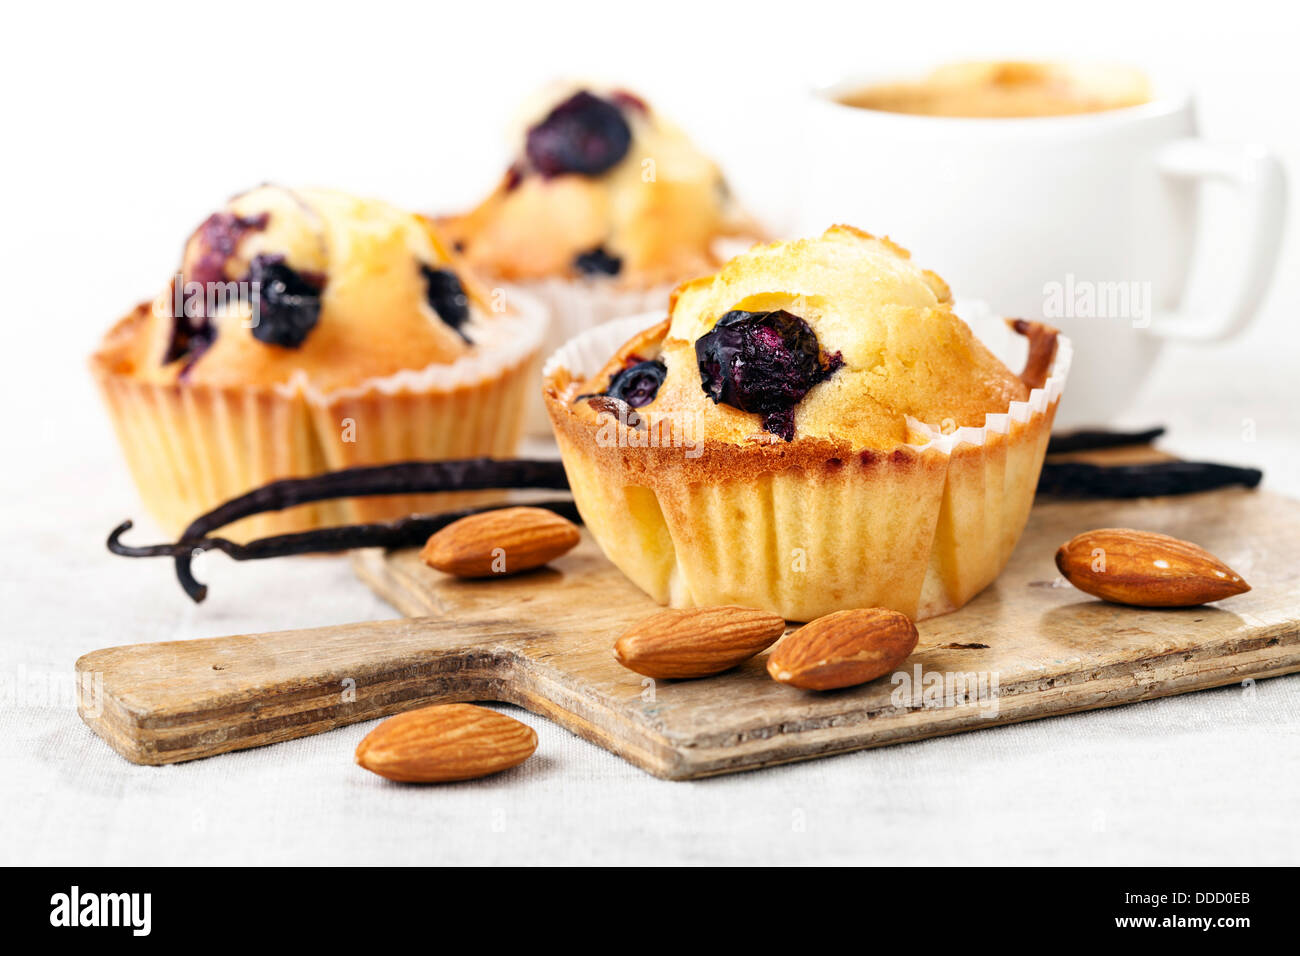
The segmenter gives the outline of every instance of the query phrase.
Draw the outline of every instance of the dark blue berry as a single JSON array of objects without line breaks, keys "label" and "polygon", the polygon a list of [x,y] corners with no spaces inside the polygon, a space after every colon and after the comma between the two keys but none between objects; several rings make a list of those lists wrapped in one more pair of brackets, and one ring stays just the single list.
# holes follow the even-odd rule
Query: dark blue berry
[{"label": "dark blue berry", "polygon": [[594,177],[605,172],[624,158],[630,146],[631,129],[617,106],[586,91],[579,91],[556,107],[540,122],[529,129],[526,136],[525,152],[533,167],[546,178],[571,172]]},{"label": "dark blue berry", "polygon": [[259,305],[256,321],[251,330],[255,338],[264,343],[294,349],[299,348],[320,319],[322,278],[313,274],[297,272],[284,263],[284,256],[263,254],[253,258],[245,281],[257,284]]},{"label": "dark blue berry", "polygon": [[574,266],[580,273],[588,275],[604,275],[615,276],[621,271],[622,258],[609,254],[601,246],[589,251],[581,253],[575,257]]},{"label": "dark blue berry", "polygon": [[653,401],[666,375],[666,365],[662,362],[655,359],[637,363],[624,368],[613,376],[604,394],[622,401],[632,408],[644,407]]},{"label": "dark blue berry", "polygon": [[[182,369],[182,376],[193,363],[215,340],[216,328],[205,312],[194,316],[184,314],[183,307],[185,301],[183,280],[173,280],[171,288],[171,302],[172,322],[168,345],[162,359],[162,364],[166,365],[182,357],[187,357],[187,363]],[[175,303],[179,300],[182,310],[178,315]],[[181,292],[177,292],[177,282],[181,281]]]},{"label": "dark blue berry", "polygon": [[253,217],[241,217],[229,212],[218,212],[208,217],[196,230],[194,237],[197,254],[189,266],[185,279],[190,282],[196,282],[206,286],[210,283],[228,281],[224,271],[228,260],[235,255],[239,244],[247,232],[264,230],[269,221],[269,214],[264,213]]},{"label": "dark blue berry", "polygon": [[[230,258],[236,254],[240,242],[247,232],[264,230],[269,220],[269,214],[264,213],[253,217],[241,217],[229,212],[218,212],[208,217],[195,231],[193,239],[195,253],[182,279],[183,283],[196,283],[203,287],[205,303],[207,290],[212,284],[227,282],[225,268]],[[210,346],[216,335],[215,327],[206,312],[191,316],[174,314],[170,339],[162,363],[167,364],[183,356],[188,356],[187,368]],[[173,300],[177,297],[173,289]]]},{"label": "dark blue berry", "polygon": [[469,299],[458,276],[450,270],[433,268],[422,263],[420,267],[426,283],[426,298],[428,303],[441,320],[457,332],[466,343],[474,344],[462,328],[469,318]]},{"label": "dark blue berry", "polygon": [[838,352],[828,357],[824,363],[816,335],[804,320],[784,310],[756,313],[737,310],[725,314],[709,332],[697,339],[696,350],[703,391],[716,403],[722,403],[762,416],[764,429],[788,441],[794,438],[794,408],[809,390],[844,364]]}]

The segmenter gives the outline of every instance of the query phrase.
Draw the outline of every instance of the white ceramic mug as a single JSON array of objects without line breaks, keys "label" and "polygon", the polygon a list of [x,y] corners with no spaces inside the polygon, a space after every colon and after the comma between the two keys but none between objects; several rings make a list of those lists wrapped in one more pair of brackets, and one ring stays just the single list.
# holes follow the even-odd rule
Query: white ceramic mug
[{"label": "white ceramic mug", "polygon": [[[836,98],[883,78],[860,78],[815,90],[809,99],[809,136],[801,179],[797,226],[800,234],[814,234],[837,221],[889,236],[912,251],[918,263],[944,276],[956,294],[984,299],[1005,315],[1044,319],[1069,334],[1076,348],[1070,390],[1058,414],[1057,428],[1107,424],[1132,401],[1164,342],[1173,339],[1215,342],[1241,331],[1254,315],[1272,277],[1280,244],[1286,203],[1284,175],[1279,160],[1261,146],[1217,144],[1198,138],[1192,99],[1186,92],[1156,87],[1153,99],[1144,105],[1089,114],[1006,119],[966,119],[890,113],[845,105]],[[1192,314],[1181,305],[1195,242],[1199,183],[1216,179],[1232,185],[1243,209],[1242,262],[1236,275],[1218,277],[1222,304],[1207,314]]]}]

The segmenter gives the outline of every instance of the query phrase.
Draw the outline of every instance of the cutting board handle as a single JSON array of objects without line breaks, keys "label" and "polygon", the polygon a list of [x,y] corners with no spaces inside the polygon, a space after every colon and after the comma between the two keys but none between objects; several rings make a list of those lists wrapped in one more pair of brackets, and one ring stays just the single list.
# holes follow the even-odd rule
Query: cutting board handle
[{"label": "cutting board handle", "polygon": [[[473,621],[409,618],[299,630],[113,647],[90,652],[76,662],[78,710],[84,721],[124,757],[138,764],[166,764],[291,739],[433,703],[473,700],[495,700],[530,705],[526,691],[516,692],[511,676],[519,657],[513,649],[525,638],[517,624],[506,619]],[[527,636],[537,638],[536,627],[529,626]]]}]

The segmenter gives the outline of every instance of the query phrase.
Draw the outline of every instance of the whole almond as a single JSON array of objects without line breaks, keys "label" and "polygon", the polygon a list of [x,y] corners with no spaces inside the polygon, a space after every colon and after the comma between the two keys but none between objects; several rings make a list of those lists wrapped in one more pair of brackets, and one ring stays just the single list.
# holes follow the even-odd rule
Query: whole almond
[{"label": "whole almond", "polygon": [[537,749],[537,735],[531,727],[504,714],[472,704],[450,704],[431,706],[397,715],[382,722],[361,741],[355,752],[356,762],[365,769],[391,780],[402,782],[446,782],[478,778],[505,770],[522,763]]},{"label": "whole almond", "polygon": [[737,666],[773,644],[785,630],[785,619],[773,613],[736,606],[663,610],[636,623],[618,638],[614,646],[614,658],[625,667],[652,678],[695,678],[713,675]]},{"label": "whole almond", "polygon": [[1167,535],[1130,529],[1107,528],[1085,532],[1073,538],[1057,550],[1055,560],[1060,573],[1079,590],[1114,603],[1152,607],[1171,607],[1199,605],[1249,591],[1250,587],[1238,574],[1212,554],[1196,545]]},{"label": "whole almond", "polygon": [[880,608],[867,608],[835,612],[817,619],[788,636],[769,657],[766,669],[775,681],[810,690],[828,690],[861,684],[891,672],[901,665],[917,644],[918,632],[912,621],[902,613]]},{"label": "whole almond", "polygon": [[511,575],[539,567],[563,555],[580,542],[580,529],[571,522],[545,509],[526,507],[513,507],[484,512],[460,519],[432,535],[421,552],[421,559],[433,568],[459,577],[474,578]]}]

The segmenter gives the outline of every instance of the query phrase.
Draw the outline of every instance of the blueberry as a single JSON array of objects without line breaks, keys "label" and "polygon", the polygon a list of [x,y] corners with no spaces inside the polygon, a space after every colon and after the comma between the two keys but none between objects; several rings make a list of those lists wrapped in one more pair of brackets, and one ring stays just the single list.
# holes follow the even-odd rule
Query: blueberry
[{"label": "blueberry", "polygon": [[644,407],[653,401],[666,375],[666,366],[662,361],[648,360],[627,366],[612,377],[604,394],[622,401],[632,408]]},{"label": "blueberry", "polygon": [[539,123],[528,129],[524,150],[530,162],[543,176],[550,177],[567,173],[595,176],[605,172],[624,158],[630,146],[631,132],[629,125],[617,106],[586,91],[580,91],[556,107]]},{"label": "blueberry", "polygon": [[259,303],[257,319],[251,330],[255,338],[264,343],[294,349],[300,347],[319,320],[324,279],[313,274],[297,272],[285,264],[283,256],[263,254],[252,259],[245,281],[257,284]]},{"label": "blueberry", "polygon": [[[215,341],[216,327],[205,313],[194,316],[187,316],[183,312],[178,315],[174,314],[167,348],[163,355],[162,364],[166,365],[182,357],[187,357],[186,366],[182,368],[182,374]],[[177,296],[176,281],[173,280],[170,298],[173,303],[178,299],[184,304],[184,295]],[[171,306],[170,311],[175,312],[175,307]]]},{"label": "blueberry", "polygon": [[[241,217],[229,212],[218,212],[208,217],[194,232],[196,255],[188,264],[183,283],[195,282],[203,287],[206,303],[206,291],[212,284],[226,282],[225,268],[230,258],[236,254],[240,242],[246,233],[265,229],[270,215],[265,213],[252,217]],[[181,315],[174,316],[168,347],[163,356],[163,364],[167,364],[183,356],[188,356],[187,368],[210,346],[217,331],[206,313],[192,316]]]},{"label": "blueberry", "polygon": [[450,270],[433,268],[422,263],[420,268],[426,283],[426,298],[428,303],[441,320],[457,332],[466,343],[473,344],[462,327],[469,319],[469,299],[457,275]]},{"label": "blueberry", "polygon": [[592,250],[578,254],[574,260],[574,266],[581,273],[587,275],[617,275],[621,269],[622,261],[620,257],[614,256],[605,251],[603,247],[598,247]]},{"label": "blueberry", "polygon": [[794,438],[794,408],[813,386],[826,379],[844,363],[838,352],[828,357],[824,365],[816,335],[804,320],[784,310],[757,313],[735,310],[724,315],[709,332],[697,339],[696,350],[703,391],[716,403],[724,403],[744,411],[761,415],[765,429],[787,441]]},{"label": "blueberry", "polygon": [[195,232],[197,255],[190,264],[185,277],[187,281],[203,284],[227,281],[225,267],[229,259],[236,254],[239,243],[247,232],[264,230],[269,220],[269,214],[264,213],[254,217],[241,217],[229,212],[218,212],[208,217]]}]

